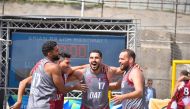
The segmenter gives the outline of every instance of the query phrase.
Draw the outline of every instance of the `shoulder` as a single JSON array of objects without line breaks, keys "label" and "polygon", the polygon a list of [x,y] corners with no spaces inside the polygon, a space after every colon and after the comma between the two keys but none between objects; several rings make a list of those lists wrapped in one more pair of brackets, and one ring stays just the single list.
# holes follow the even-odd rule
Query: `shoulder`
[{"label": "shoulder", "polygon": [[60,70],[60,66],[59,68],[58,64],[52,63],[46,63],[44,66],[44,70],[48,72],[52,72]]},{"label": "shoulder", "polygon": [[132,71],[134,72],[138,72],[142,73],[142,70],[141,69],[137,67],[133,67]]},{"label": "shoulder", "polygon": [[144,80],[144,76],[142,72],[139,68],[136,67],[132,69],[129,75],[129,78],[133,80],[133,81],[138,79],[139,80],[143,82]]},{"label": "shoulder", "polygon": [[142,70],[136,67],[134,67],[131,71],[131,75],[137,76],[136,75],[144,76],[143,75]]}]

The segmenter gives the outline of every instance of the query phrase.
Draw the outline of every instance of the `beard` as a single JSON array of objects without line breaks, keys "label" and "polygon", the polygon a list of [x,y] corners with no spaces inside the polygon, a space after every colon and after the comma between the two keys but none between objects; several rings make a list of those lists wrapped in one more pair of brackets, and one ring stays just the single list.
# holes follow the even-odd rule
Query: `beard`
[{"label": "beard", "polygon": [[100,65],[99,65],[96,63],[91,63],[90,66],[93,71],[94,71],[98,70]]},{"label": "beard", "polygon": [[55,56],[53,57],[52,58],[53,61],[57,61],[61,58],[59,56]]},{"label": "beard", "polygon": [[127,71],[129,69],[129,65],[126,65],[120,64],[120,69],[123,70]]}]

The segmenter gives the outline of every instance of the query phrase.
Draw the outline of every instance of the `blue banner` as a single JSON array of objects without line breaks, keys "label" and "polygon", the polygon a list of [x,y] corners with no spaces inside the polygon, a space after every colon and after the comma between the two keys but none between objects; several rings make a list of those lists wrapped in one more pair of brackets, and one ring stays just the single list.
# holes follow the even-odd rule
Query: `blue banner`
[{"label": "blue banner", "polygon": [[[63,109],[80,109],[81,103],[82,102],[81,99],[68,98],[64,98]],[[12,95],[8,97],[8,101],[9,107],[13,105],[14,105],[17,100],[17,95]],[[28,96],[24,95],[22,100],[22,104],[20,108],[21,109],[27,109],[28,100]],[[110,105],[110,109],[122,109],[122,108],[121,104],[115,105],[114,106],[113,102],[110,102],[109,105]]]},{"label": "blue banner", "polygon": [[48,40],[54,40],[57,42],[60,49],[71,54],[72,55],[71,62],[72,66],[84,64],[88,63],[89,50],[90,51],[94,49],[98,49],[102,51],[103,55],[103,60],[106,64],[114,66],[118,66],[118,57],[121,50],[125,48],[125,36],[123,35],[105,35],[83,34],[61,34],[43,33],[13,32],[11,35],[12,45],[10,51],[10,56],[11,60],[10,63],[9,76],[8,87],[18,87],[18,85],[19,81],[28,76],[28,75],[30,71],[37,61],[44,57],[43,56],[41,49],[42,44]]}]

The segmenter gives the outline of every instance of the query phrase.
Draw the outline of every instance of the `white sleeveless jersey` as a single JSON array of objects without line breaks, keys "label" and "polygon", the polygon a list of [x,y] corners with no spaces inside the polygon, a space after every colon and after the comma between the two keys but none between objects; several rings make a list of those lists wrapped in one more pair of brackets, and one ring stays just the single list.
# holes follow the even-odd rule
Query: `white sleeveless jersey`
[{"label": "white sleeveless jersey", "polygon": [[57,97],[56,94],[57,90],[53,82],[52,78],[48,75],[47,74],[44,70],[44,65],[47,63],[52,63],[47,58],[43,58],[45,59],[40,60],[35,66],[32,70],[33,73],[32,78],[32,82],[30,90],[29,101],[28,99],[28,104],[27,108],[30,109],[54,109],[55,106],[54,101],[55,101]]}]

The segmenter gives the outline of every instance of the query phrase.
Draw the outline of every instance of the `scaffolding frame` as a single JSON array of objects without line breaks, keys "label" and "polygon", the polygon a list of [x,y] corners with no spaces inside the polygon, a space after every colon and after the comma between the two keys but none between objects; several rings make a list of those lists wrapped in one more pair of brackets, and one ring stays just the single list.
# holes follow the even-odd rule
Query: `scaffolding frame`
[{"label": "scaffolding frame", "polygon": [[[126,34],[127,40],[126,44],[126,48],[129,48],[135,51],[136,51],[136,33],[137,29],[138,21],[137,19],[108,19],[92,18],[70,17],[64,17],[56,16],[52,17],[46,16],[0,16],[0,39],[1,44],[0,49],[2,49],[0,53],[2,54],[0,68],[0,89],[4,89],[4,109],[6,108],[6,104],[7,102],[6,97],[11,94],[16,94],[15,90],[19,90],[16,88],[8,87],[7,85],[8,81],[9,59],[10,59],[9,54],[9,45],[11,45],[10,34],[11,32],[22,31],[29,31],[33,30],[38,31],[45,31],[66,32],[76,32],[95,33],[99,33],[122,34]],[[80,96],[82,92],[78,92],[74,91],[67,94],[66,97],[75,97],[75,95]],[[26,93],[28,94],[29,90],[27,89]]]}]

